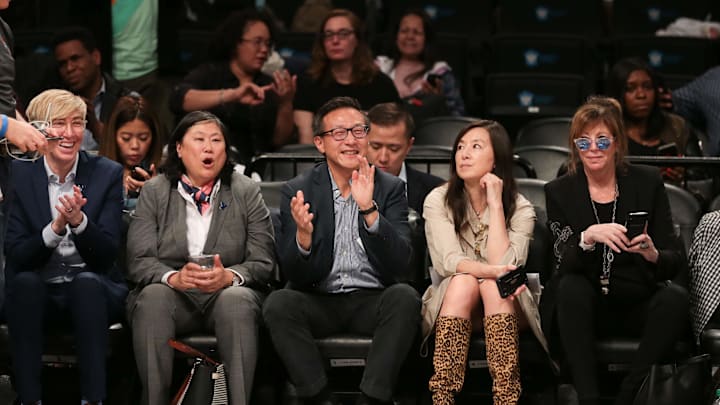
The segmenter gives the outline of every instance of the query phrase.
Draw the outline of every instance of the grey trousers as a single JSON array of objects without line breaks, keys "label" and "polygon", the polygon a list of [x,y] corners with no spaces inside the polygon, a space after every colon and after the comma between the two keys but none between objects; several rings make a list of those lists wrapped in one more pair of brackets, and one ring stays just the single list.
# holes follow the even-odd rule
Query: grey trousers
[{"label": "grey trousers", "polygon": [[143,388],[141,403],[145,405],[166,404],[170,402],[174,350],[167,343],[168,339],[195,331],[214,331],[218,341],[219,361],[224,362],[231,405],[240,405],[249,403],[253,385],[254,373],[258,355],[258,326],[264,294],[245,287],[227,287],[202,312],[184,295],[163,284],[152,284],[145,287],[138,296],[133,307],[128,309],[133,335],[133,344],[138,370]]}]

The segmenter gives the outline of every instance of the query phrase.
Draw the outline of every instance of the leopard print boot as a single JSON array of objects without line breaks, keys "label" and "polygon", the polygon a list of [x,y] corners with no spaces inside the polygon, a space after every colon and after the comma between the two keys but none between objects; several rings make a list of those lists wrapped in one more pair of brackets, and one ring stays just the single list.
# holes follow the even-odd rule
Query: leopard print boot
[{"label": "leopard print boot", "polygon": [[435,347],[433,361],[434,373],[429,382],[429,388],[432,393],[433,405],[451,405],[455,403],[454,395],[461,391],[463,385],[472,326],[470,320],[466,319],[448,316],[439,316],[435,324]]},{"label": "leopard print boot", "polygon": [[520,397],[521,391],[518,348],[519,343],[518,326],[518,320],[516,314],[500,313],[484,317],[484,322],[486,341],[486,356],[490,373],[493,380],[492,388],[494,405],[512,405],[517,403]]}]

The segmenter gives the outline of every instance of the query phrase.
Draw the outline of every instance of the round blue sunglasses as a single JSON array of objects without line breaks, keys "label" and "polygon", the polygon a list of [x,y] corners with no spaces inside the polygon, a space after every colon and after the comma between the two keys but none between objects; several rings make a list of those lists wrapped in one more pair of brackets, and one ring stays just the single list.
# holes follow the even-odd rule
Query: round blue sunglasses
[{"label": "round blue sunglasses", "polygon": [[612,138],[604,136],[600,136],[594,140],[590,138],[586,138],[584,137],[575,139],[574,142],[578,150],[585,151],[589,150],[593,141],[599,150],[604,151],[608,149],[612,143]]}]

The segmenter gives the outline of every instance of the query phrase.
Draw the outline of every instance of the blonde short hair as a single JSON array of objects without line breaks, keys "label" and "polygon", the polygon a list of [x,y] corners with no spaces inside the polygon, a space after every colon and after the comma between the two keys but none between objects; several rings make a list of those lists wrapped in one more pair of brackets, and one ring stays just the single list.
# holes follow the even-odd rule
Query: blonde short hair
[{"label": "blonde short hair", "polygon": [[84,100],[80,97],[68,91],[59,89],[51,89],[42,92],[33,98],[30,102],[26,110],[27,117],[29,121],[44,120],[50,121],[60,118],[65,118],[75,113],[80,113],[84,120],[86,118],[87,106]]}]

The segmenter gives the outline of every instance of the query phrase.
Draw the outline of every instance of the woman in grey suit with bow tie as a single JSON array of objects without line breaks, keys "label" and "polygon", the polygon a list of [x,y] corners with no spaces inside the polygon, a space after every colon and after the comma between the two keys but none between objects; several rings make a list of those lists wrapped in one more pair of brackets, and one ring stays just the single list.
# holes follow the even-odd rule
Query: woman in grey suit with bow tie
[{"label": "woman in grey suit with bow tie", "polygon": [[[224,363],[230,392],[230,405],[245,404],[249,401],[257,356],[258,320],[263,299],[274,274],[274,248],[272,223],[258,185],[243,175],[233,172],[228,156],[227,129],[216,116],[206,112],[191,112],[181,120],[171,137],[166,163],[160,168],[161,174],[144,185],[128,235],[129,279],[137,285],[128,298],[128,314],[132,325],[134,349],[143,386],[142,404],[158,404],[169,403],[172,372],[173,350],[168,344],[168,339],[195,331],[212,330],[217,337],[220,360]],[[203,269],[197,264],[188,262],[188,256],[202,254],[214,254],[214,264],[211,269]]]}]

